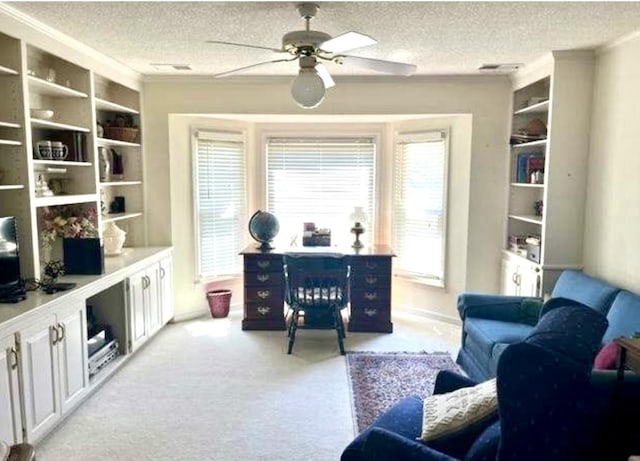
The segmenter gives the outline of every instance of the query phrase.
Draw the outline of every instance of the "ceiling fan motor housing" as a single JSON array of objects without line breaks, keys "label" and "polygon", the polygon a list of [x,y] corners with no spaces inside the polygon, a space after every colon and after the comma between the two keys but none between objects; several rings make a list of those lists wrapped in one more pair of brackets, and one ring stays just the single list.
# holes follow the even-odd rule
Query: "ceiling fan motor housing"
[{"label": "ceiling fan motor housing", "polygon": [[318,49],[319,45],[332,38],[329,34],[319,31],[307,30],[309,31],[295,31],[289,32],[283,36],[282,42],[283,46],[283,50],[287,51],[292,54],[296,55],[300,54],[305,55],[310,55],[315,53]]}]

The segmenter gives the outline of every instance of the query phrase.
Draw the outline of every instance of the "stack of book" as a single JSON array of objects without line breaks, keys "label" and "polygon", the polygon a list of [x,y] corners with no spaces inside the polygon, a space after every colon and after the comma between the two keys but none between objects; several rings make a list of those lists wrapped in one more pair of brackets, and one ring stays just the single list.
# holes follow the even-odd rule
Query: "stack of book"
[{"label": "stack of book", "polygon": [[536,171],[543,171],[545,164],[545,158],[543,154],[539,152],[522,152],[517,155],[515,163],[515,181],[519,183],[532,183],[531,179],[532,175],[531,174]]}]

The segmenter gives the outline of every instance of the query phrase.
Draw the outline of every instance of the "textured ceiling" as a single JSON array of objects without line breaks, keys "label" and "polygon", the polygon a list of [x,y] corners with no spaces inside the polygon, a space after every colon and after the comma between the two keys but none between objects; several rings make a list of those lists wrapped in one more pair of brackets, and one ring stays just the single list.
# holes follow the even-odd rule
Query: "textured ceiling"
[{"label": "textured ceiling", "polygon": [[[352,51],[353,55],[412,63],[418,66],[417,74],[473,74],[484,63],[530,63],[551,50],[584,49],[594,48],[640,28],[640,2],[320,2],[320,10],[311,28],[335,35],[352,30],[371,35],[379,41],[377,45]],[[303,29],[305,23],[299,18],[294,2],[11,2],[10,6],[121,62],[142,74],[214,74],[283,56],[269,51],[205,43],[206,40],[223,40],[279,48],[284,32]],[[298,71],[295,63],[280,63],[262,67],[246,74],[253,75],[292,75]],[[375,73],[329,63],[331,74],[361,75]],[[193,68],[191,72],[158,70],[149,63],[187,64]]]}]

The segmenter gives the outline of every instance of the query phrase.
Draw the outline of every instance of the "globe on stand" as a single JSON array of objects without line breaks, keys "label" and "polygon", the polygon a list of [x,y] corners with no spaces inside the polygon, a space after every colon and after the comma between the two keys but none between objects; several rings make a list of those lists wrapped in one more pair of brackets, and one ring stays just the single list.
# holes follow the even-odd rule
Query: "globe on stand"
[{"label": "globe on stand", "polygon": [[279,223],[276,217],[270,213],[259,210],[249,219],[249,232],[252,238],[261,244],[258,248],[263,251],[273,249],[271,242],[277,235],[279,231]]}]

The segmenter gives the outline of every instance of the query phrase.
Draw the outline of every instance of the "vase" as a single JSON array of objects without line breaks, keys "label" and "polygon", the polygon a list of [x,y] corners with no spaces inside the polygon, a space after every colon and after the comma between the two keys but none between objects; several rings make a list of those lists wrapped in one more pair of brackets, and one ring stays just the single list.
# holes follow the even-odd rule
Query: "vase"
[{"label": "vase", "polygon": [[126,232],[119,228],[114,222],[111,221],[106,223],[102,235],[104,243],[104,253],[109,256],[121,254],[123,245],[126,238]]}]

